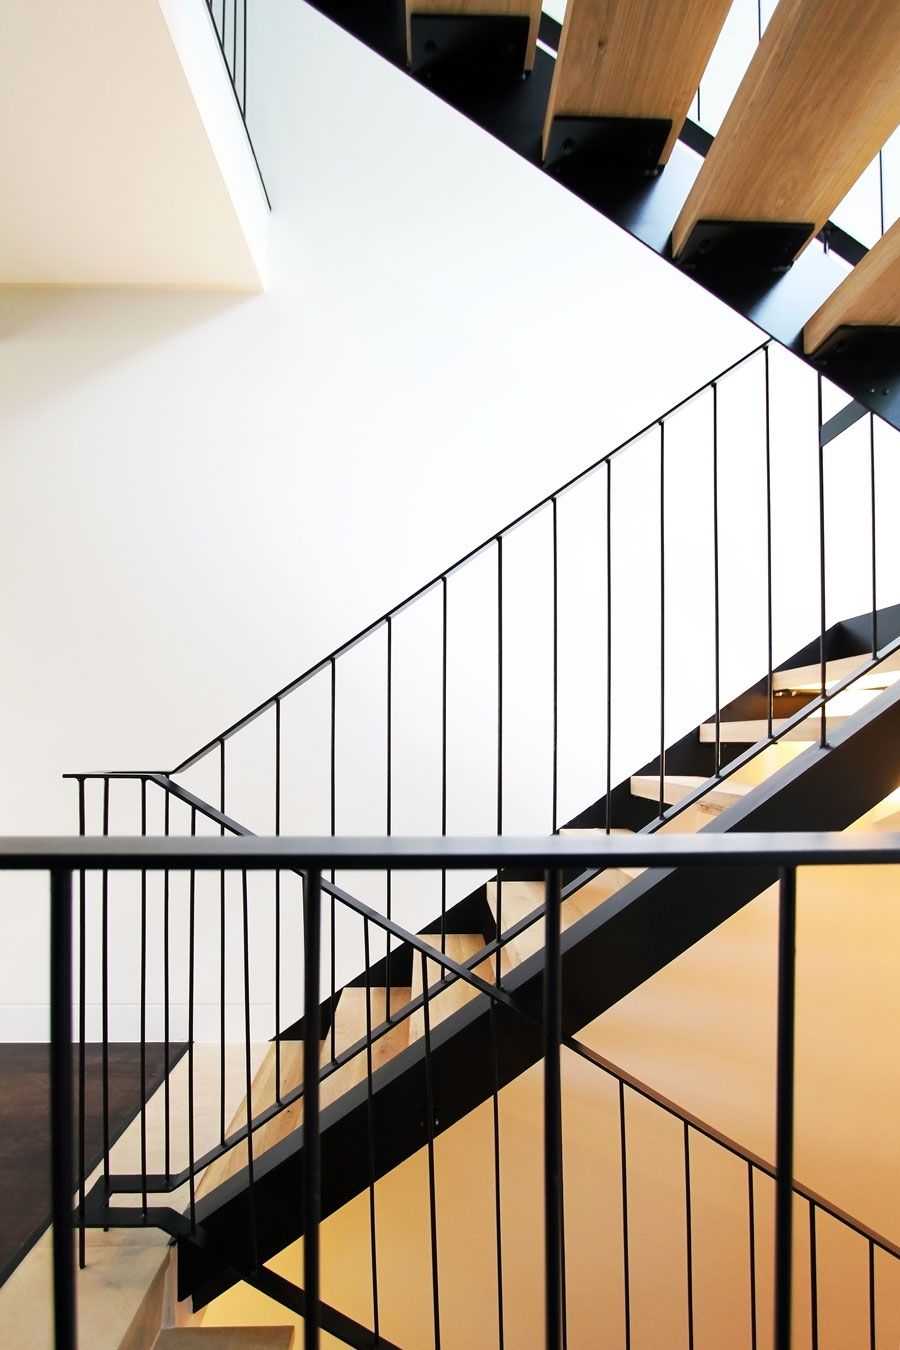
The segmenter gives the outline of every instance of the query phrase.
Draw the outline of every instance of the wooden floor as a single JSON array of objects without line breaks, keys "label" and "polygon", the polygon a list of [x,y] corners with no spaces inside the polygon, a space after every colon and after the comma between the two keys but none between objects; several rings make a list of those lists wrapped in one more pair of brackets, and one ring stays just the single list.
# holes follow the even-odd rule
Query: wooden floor
[{"label": "wooden floor", "polygon": [[[0,1285],[9,1277],[50,1221],[49,1150],[49,1047],[45,1044],[0,1044]],[[110,1139],[117,1138],[140,1109],[140,1047],[130,1043],[109,1045]],[[85,1149],[88,1175],[100,1160],[102,1143],[102,1105],[101,1046],[86,1046]],[[148,1097],[160,1083],[165,1073],[165,1045],[147,1045],[146,1080]],[[175,1065],[186,1047],[172,1044],[169,1049],[169,1064]]]}]

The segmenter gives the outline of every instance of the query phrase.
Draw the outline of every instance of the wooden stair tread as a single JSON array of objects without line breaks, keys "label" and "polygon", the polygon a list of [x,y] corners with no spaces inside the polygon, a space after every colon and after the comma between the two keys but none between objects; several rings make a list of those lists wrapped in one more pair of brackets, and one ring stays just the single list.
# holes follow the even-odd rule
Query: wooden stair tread
[{"label": "wooden stair tread", "polygon": [[[731,806],[750,790],[749,786],[729,780],[724,780],[710,788],[696,804],[698,808],[716,815]],[[666,774],[663,786],[663,800],[666,805],[676,805],[710,780],[700,776]],[[632,794],[643,799],[659,803],[659,777],[655,775],[636,775],[629,780]]]},{"label": "wooden stair tread", "polygon": [[883,235],[807,322],[804,328],[804,348],[807,353],[815,352],[837,328],[845,326],[900,326],[900,219]]},{"label": "wooden stair tread", "polygon": [[[433,1028],[478,996],[478,990],[459,979],[454,979],[441,988],[434,988],[429,998],[429,1025]],[[475,955],[485,947],[485,940],[481,934],[445,934],[446,955],[460,964],[468,964]],[[422,961],[418,953],[414,952],[411,992],[411,998],[415,999],[423,993],[423,976]],[[472,972],[487,982],[494,983],[496,968],[496,955],[491,955],[474,967]],[[420,1008],[408,1018],[410,1044],[424,1035],[424,1008]],[[431,989],[440,980],[442,968],[438,962],[425,959],[426,977]],[[421,939],[441,952],[441,934],[424,934]],[[501,977],[509,968],[509,957],[501,953]]]},{"label": "wooden stair tread", "polygon": [[[635,831],[625,828],[612,828],[608,831],[603,827],[580,827],[570,828],[566,827],[559,830],[560,836],[575,837],[586,839],[593,837],[600,838],[606,835],[616,836],[633,835]],[[627,880],[631,880],[640,875],[646,869],[618,866],[609,870],[615,874],[619,874]],[[592,882],[573,895],[569,900],[574,900],[583,891],[589,890]]]},{"label": "wooden stair tread", "polygon": [[545,153],[554,116],[569,116],[670,119],[673,125],[659,161],[665,164],[675,143],[730,7],[731,0],[670,0],[663,6],[656,0],[620,0],[615,6],[598,0],[568,0],[543,131]]},{"label": "wooden stair tread", "polygon": [[295,1327],[288,1326],[275,1326],[184,1327],[162,1329],[153,1345],[153,1350],[291,1350],[295,1343]]},{"label": "wooden stair tread", "polygon": [[[773,687],[774,691],[793,690],[819,692],[821,687],[821,665],[818,662],[773,673]],[[900,671],[900,649],[885,658],[867,675],[859,677],[854,686],[869,689],[885,688],[891,681],[881,678],[885,675]],[[867,654],[829,660],[826,664],[826,688],[850,676],[868,659]]]},{"label": "wooden stair tread", "polygon": [[[762,718],[720,722],[719,739],[721,744],[742,744],[751,745],[768,738],[768,721]],[[820,712],[814,712],[787,730],[782,731],[789,719],[775,718],[772,725],[773,734],[780,734],[779,739],[787,741],[816,741],[820,733]],[[714,744],[716,740],[716,723],[703,723],[700,728],[700,742],[704,744]],[[845,716],[833,715],[826,718],[826,735],[838,729],[846,720]]]},{"label": "wooden stair tread", "polygon": [[[366,1036],[366,987],[349,987],[342,990],[338,1001],[335,1024],[335,1053],[339,1054]],[[303,1122],[303,1101],[301,1097],[253,1132],[253,1154],[256,1158],[292,1133]],[[330,1104],[367,1077],[367,1056],[364,1049],[348,1062],[323,1079],[320,1088],[320,1110]],[[248,1156],[246,1142],[236,1146],[206,1169],[197,1186],[197,1197],[204,1195],[246,1167]],[[251,1095],[254,1117],[276,1102],[276,1048],[273,1043],[252,1082]],[[286,1040],[281,1042],[280,1064],[281,1092],[285,1094],[301,1084],[303,1076],[303,1041]],[[408,1043],[409,1019],[403,1019],[372,1044],[373,1072],[404,1049]],[[371,987],[373,1031],[385,1020],[386,994],[384,987]],[[409,989],[393,988],[391,992],[391,1009],[400,1009],[410,1003]],[[228,1134],[244,1125],[246,1120],[246,1098],[229,1125]],[[330,1033],[321,1045],[320,1063],[323,1067],[331,1061],[331,1038]]]},{"label": "wooden stair tread", "polygon": [[[357,1042],[367,1038],[367,992],[365,987],[347,986],[340,993],[335,1016],[334,1054],[338,1056]],[[367,1078],[368,1062],[367,1050],[363,1049],[349,1061],[322,1080],[320,1091],[320,1110]],[[372,1064],[373,1072],[405,1049],[409,1041],[409,1018],[402,1020],[372,1043]],[[371,1000],[371,1025],[374,1032],[386,1019],[387,995],[386,988],[372,986],[369,992]],[[391,1009],[400,1009],[410,1002],[410,990],[391,988]],[[323,1068],[332,1061],[332,1039],[330,1033],[323,1042],[320,1062]]]},{"label": "wooden stair tread", "polygon": [[[782,0],[775,10],[673,229],[673,255],[678,258],[697,221],[808,222],[813,237],[823,226],[900,121],[900,84],[895,75],[900,62],[900,11],[895,0],[872,0],[864,6],[848,6],[840,0]],[[822,135],[824,108],[833,134]]]},{"label": "wooden stair tread", "polygon": [[[612,867],[606,869],[562,902],[560,913],[561,931],[565,930],[594,910],[640,873],[641,869],[629,869]],[[544,906],[544,884],[540,881],[511,881],[502,883],[500,902],[501,918],[501,933],[505,932]],[[503,946],[505,952],[510,952],[516,963],[520,963],[544,948],[544,919],[540,918]],[[497,916],[497,882],[489,882],[486,887],[488,903],[495,920]]]},{"label": "wooden stair tread", "polygon": [[[302,1123],[302,1098],[285,1108],[253,1133],[253,1154],[255,1158],[290,1134]],[[196,1186],[197,1198],[206,1194],[248,1166],[247,1142],[242,1142],[207,1167]],[[251,1083],[251,1100],[254,1117],[273,1104],[276,1099],[276,1047],[273,1042]],[[303,1041],[284,1040],[280,1044],[280,1090],[283,1095],[301,1084],[303,1077]],[[246,1097],[231,1120],[227,1131],[229,1135],[246,1123]]]}]

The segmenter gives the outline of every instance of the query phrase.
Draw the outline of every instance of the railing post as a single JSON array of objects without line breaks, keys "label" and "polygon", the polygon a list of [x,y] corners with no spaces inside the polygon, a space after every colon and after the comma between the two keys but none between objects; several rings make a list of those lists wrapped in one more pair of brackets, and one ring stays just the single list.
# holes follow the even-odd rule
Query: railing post
[{"label": "railing post", "polygon": [[319,1230],[320,1196],[319,1085],[319,1029],[321,912],[321,874],[317,869],[307,872],[304,899],[304,1143],[303,1200],[305,1324],[304,1335],[304,1350],[319,1350]]},{"label": "railing post", "polygon": [[779,903],[776,1131],[775,1261],[774,1332],[774,1350],[790,1350],[791,1332],[794,1076],[796,889],[796,870],[792,867],[783,867],[780,874]]},{"label": "railing post", "polygon": [[546,1350],[559,1350],[562,1342],[562,1163],[561,1082],[561,993],[560,914],[561,873],[549,869],[545,875],[545,912],[544,1017],[544,1135],[546,1314]]},{"label": "railing post", "polygon": [[72,874],[70,870],[53,868],[50,878],[50,1025],[51,1149],[54,1297],[55,1350],[75,1350],[77,1341],[75,1279],[72,1203],[74,1186],[72,1155],[73,1133],[72,1042]]}]

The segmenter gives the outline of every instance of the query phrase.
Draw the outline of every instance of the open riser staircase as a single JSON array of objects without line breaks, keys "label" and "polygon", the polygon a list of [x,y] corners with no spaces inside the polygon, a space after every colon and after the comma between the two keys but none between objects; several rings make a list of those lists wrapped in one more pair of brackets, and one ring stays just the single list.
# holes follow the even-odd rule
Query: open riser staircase
[{"label": "open riser staircase", "polygon": [[[284,1200],[304,1190],[310,1062],[316,1065],[323,1233],[367,1194],[371,1204],[409,1168],[427,1167],[432,1253],[438,1241],[435,1167],[452,1139],[485,1116],[494,1132],[495,1244],[505,1245],[499,1134],[504,1107],[545,1061],[545,877],[522,861],[467,876],[451,864],[414,874],[424,896],[415,928],[397,921],[405,869],[348,872],[340,867],[339,835],[356,822],[341,790],[349,777],[338,752],[352,661],[371,649],[385,662],[378,699],[386,722],[380,757],[359,767],[366,784],[381,780],[389,836],[398,831],[402,794],[422,768],[401,755],[409,675],[403,674],[403,621],[420,606],[436,603],[442,660],[430,665],[440,734],[429,743],[437,753],[441,834],[452,834],[450,673],[486,663],[497,746],[486,826],[500,829],[518,808],[508,762],[519,751],[509,712],[517,676],[513,565],[544,590],[550,603],[524,612],[530,641],[546,648],[552,750],[531,788],[544,797],[545,827],[594,859],[559,875],[561,1034],[566,1054],[613,1076],[620,1109],[626,1091],[676,1114],[680,1130],[717,1134],[603,1062],[577,1037],[583,1029],[778,880],[777,865],[640,867],[626,853],[644,837],[845,829],[887,797],[900,780],[900,692],[894,686],[900,647],[900,607],[884,608],[894,588],[889,553],[861,589],[879,601],[857,618],[825,625],[841,594],[859,594],[859,568],[848,592],[834,581],[845,555],[839,533],[818,529],[820,635],[777,665],[773,658],[780,617],[772,586],[779,534],[769,527],[763,673],[757,660],[744,693],[735,691],[722,640],[733,592],[748,603],[743,579],[726,581],[723,394],[725,375],[694,397],[686,433],[712,429],[709,558],[714,578],[707,675],[673,701],[680,663],[696,655],[703,622],[694,596],[689,642],[674,633],[672,567],[699,519],[668,512],[678,444],[678,409],[506,529],[171,772],[78,774],[82,833],[122,834],[129,799],[142,836],[251,836],[234,815],[242,741],[266,729],[265,754],[247,757],[258,787],[247,799],[285,831],[288,789],[301,765],[324,790],[336,855],[321,879],[322,960],[308,957],[315,890],[294,870],[142,873],[129,882],[104,872],[82,879],[79,939],[86,956],[79,1034],[110,1025],[109,992],[118,975],[92,945],[124,904],[138,909],[142,939],[139,965],[116,945],[116,966],[139,974],[138,1037],[187,1044],[161,1100],[141,1116],[140,1164],[110,1161],[81,1204],[86,1225],[157,1224],[179,1240],[179,1292],[199,1309],[240,1280],[302,1317],[307,1310],[302,1289],[270,1263],[303,1236],[302,1209]],[[583,539],[562,508],[564,494],[598,487],[603,494],[587,498],[599,575],[590,574],[607,632],[600,684],[600,752],[587,755],[595,783],[593,804],[573,813],[567,803],[585,776],[583,761],[569,778],[560,693],[577,650],[560,618],[566,530]],[[616,519],[633,453],[640,477],[648,451],[657,473],[654,506],[665,527],[647,576],[621,567]],[[483,612],[454,657],[451,586],[487,559],[494,577],[487,647]],[[374,1290],[364,1316],[354,1297],[322,1308],[322,1327],[349,1345],[395,1344],[375,1327]],[[615,773],[616,708],[631,706],[621,675],[636,650],[642,714],[630,773]],[[659,677],[648,680],[639,647],[617,655],[615,614],[641,620]],[[766,398],[758,426],[775,435],[768,346],[741,363]],[[295,703],[320,712],[323,686],[326,712],[319,748],[288,733]],[[892,1244],[813,1195],[812,1204],[888,1259]],[[255,972],[261,952],[275,1017],[262,1034]],[[619,1298],[640,1288],[620,1275],[630,1239],[621,1231],[614,1261]],[[857,466],[874,482],[876,430],[873,418]],[[515,551],[533,516],[544,529],[525,564]],[[773,1168],[730,1141],[716,1141],[764,1178]],[[198,990],[209,954],[217,972],[218,1007]],[[807,493],[816,519],[828,488],[823,455],[817,492]],[[214,779],[213,804],[188,786],[204,774]],[[304,1012],[297,991],[315,975],[316,999]],[[691,699],[706,719],[680,735]],[[575,1321],[583,1315],[581,1285],[567,1286]],[[627,1119],[638,1109],[620,1111],[621,1147],[628,1154]],[[884,539],[875,509],[867,519],[873,541]],[[764,499],[771,503],[775,484],[766,458]],[[834,525],[848,509],[832,495]],[[817,440],[829,443],[820,405]],[[440,1302],[434,1257],[432,1306]],[[635,749],[660,747],[642,763]],[[620,1161],[620,1186],[632,1174]]]}]

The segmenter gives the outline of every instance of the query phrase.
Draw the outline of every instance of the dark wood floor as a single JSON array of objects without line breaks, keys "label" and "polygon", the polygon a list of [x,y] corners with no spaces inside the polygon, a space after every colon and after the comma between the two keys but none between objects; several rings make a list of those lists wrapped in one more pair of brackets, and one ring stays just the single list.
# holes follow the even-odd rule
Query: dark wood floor
[{"label": "dark wood floor", "polygon": [[[49,1079],[49,1050],[46,1044],[0,1044],[0,1284],[8,1277],[47,1226],[50,1218]],[[113,1140],[124,1130],[140,1109],[141,1087],[139,1046],[135,1044],[110,1044],[109,1049],[110,1134]],[[86,1172],[88,1176],[100,1159],[103,1139],[101,1046],[86,1046],[85,1137]],[[157,1088],[165,1073],[165,1045],[147,1045],[146,1079],[148,1096]],[[185,1051],[181,1045],[169,1047],[169,1063],[173,1066]],[[77,1132],[73,1129],[73,1151],[77,1153]]]}]

